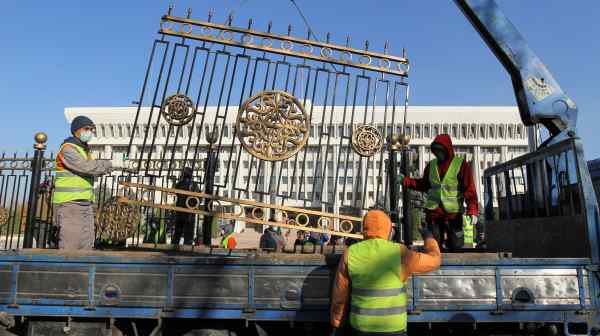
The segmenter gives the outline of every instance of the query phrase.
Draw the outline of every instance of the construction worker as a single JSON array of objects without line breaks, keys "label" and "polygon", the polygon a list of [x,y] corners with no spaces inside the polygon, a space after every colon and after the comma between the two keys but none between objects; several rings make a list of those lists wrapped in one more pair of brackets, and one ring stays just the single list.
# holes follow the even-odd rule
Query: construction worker
[{"label": "construction worker", "polygon": [[[182,212],[176,212],[175,217],[175,227],[171,242],[171,244],[178,245],[183,233],[183,241],[184,245],[192,245],[194,241],[194,231],[196,215],[192,213]],[[175,188],[177,189],[195,192],[200,192],[200,187],[193,179],[193,170],[189,167],[184,167],[179,181],[176,183]],[[181,194],[177,194],[176,205],[178,207],[187,208],[188,204],[187,203],[190,196]],[[191,206],[195,206],[197,204],[191,204]]]},{"label": "construction worker", "polygon": [[[404,187],[427,193],[424,207],[426,212],[426,223],[441,247],[444,242],[446,250],[451,252],[463,247],[465,243],[473,243],[473,228],[477,224],[478,206],[476,189],[471,168],[463,156],[455,155],[451,139],[448,134],[439,134],[431,144],[431,151],[435,157],[426,167],[422,178],[415,179],[399,175],[399,181]],[[463,223],[468,225],[465,228],[466,235],[463,231]],[[466,202],[466,212],[463,206]]]},{"label": "construction worker", "polygon": [[341,326],[345,312],[349,311],[349,322],[355,336],[384,335],[395,336],[406,335],[407,321],[407,303],[406,282],[411,274],[429,272],[437,269],[441,262],[441,254],[437,243],[429,230],[423,228],[421,233],[425,239],[425,253],[414,252],[402,244],[390,241],[392,222],[383,210],[369,210],[363,219],[363,232],[364,240],[347,247],[338,265],[331,298],[330,322],[335,331]]},{"label": "construction worker", "polygon": [[236,239],[234,236],[235,231],[234,229],[234,225],[229,225],[225,226],[225,231],[223,237],[221,241],[221,247],[227,249],[233,249],[236,247],[237,243]]},{"label": "construction worker", "polygon": [[72,136],[64,140],[56,157],[56,176],[52,198],[56,223],[59,229],[59,249],[74,249],[89,250],[93,249],[95,235],[94,234],[95,212],[93,204],[95,198],[93,188],[93,177],[109,174],[115,167],[107,160],[94,160],[90,154],[88,143],[92,138],[95,126],[92,120],[84,116],[77,116],[71,123],[71,130]]}]

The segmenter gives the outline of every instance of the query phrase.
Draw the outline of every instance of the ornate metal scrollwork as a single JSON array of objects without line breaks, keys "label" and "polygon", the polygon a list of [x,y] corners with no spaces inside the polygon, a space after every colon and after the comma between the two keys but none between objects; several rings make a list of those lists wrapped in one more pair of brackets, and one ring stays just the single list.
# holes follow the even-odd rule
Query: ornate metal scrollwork
[{"label": "ornate metal scrollwork", "polygon": [[364,157],[368,157],[372,156],[381,150],[383,145],[383,139],[379,131],[374,126],[368,125],[361,125],[356,127],[353,131],[352,138],[352,147],[357,154]]},{"label": "ornate metal scrollwork", "polygon": [[0,226],[3,226],[7,224],[9,220],[9,213],[8,209],[4,208],[0,208]]},{"label": "ornate metal scrollwork", "polygon": [[113,197],[102,205],[97,214],[96,227],[96,231],[100,238],[104,240],[122,241],[134,235],[140,222],[141,212],[139,207],[119,202],[119,197]]},{"label": "ornate metal scrollwork", "polygon": [[[209,215],[228,220],[244,221],[251,224],[268,225],[289,229],[295,229],[304,231],[321,233],[358,239],[363,239],[362,233],[352,231],[359,226],[363,218],[324,212],[258,202],[251,200],[222,197],[203,193],[122,181],[120,185],[125,188],[137,189],[136,196],[148,191],[161,194],[157,199],[164,199],[164,193],[171,195],[184,195],[189,199],[184,206],[179,206],[138,199],[120,198],[118,201],[131,206],[139,206],[162,209],[169,211],[189,212],[205,216]],[[197,205],[203,204],[208,199],[208,209]],[[269,211],[275,212],[275,219],[268,216]]]},{"label": "ornate metal scrollwork", "polygon": [[180,126],[188,124],[193,118],[196,112],[195,107],[191,99],[185,95],[181,94],[175,94],[166,98],[161,108],[161,113],[164,119],[170,124],[176,126]]},{"label": "ornate metal scrollwork", "polygon": [[286,92],[280,91],[264,91],[245,101],[239,110],[236,125],[237,134],[242,145],[250,154],[262,160],[273,161],[285,160],[299,152],[308,141],[310,121],[308,116],[299,100]]}]

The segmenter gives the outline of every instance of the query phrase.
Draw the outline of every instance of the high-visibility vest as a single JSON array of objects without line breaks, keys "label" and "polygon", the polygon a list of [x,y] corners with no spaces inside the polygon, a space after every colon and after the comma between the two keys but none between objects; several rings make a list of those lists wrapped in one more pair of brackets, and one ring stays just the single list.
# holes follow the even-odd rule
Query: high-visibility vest
[{"label": "high-visibility vest", "polygon": [[407,302],[406,285],[400,280],[401,264],[401,252],[399,244],[382,239],[370,239],[350,245],[348,255],[348,269],[352,284],[351,295],[350,324],[354,329],[364,332],[402,332],[407,330],[407,315],[406,308]]},{"label": "high-visibility vest", "polygon": [[463,224],[464,240],[464,244],[471,244],[471,246],[474,242],[474,227],[472,224],[471,217],[469,216],[463,216]]},{"label": "high-visibility vest", "polygon": [[438,168],[437,159],[435,159],[430,162],[429,179],[431,187],[427,194],[427,195],[424,207],[430,210],[434,210],[442,205],[446,213],[458,213],[462,212],[464,199],[462,194],[459,191],[459,184],[458,177],[464,158],[460,156],[454,156],[443,179],[440,179],[440,176]]},{"label": "high-visibility vest", "polygon": [[74,173],[67,169],[63,161],[63,151],[66,146],[72,146],[87,160],[92,158],[90,154],[83,148],[77,145],[70,143],[64,143],[61,147],[55,161],[56,167],[56,172],[52,202],[55,204],[59,204],[77,200],[85,200],[94,201],[93,183],[93,177],[83,176]]},{"label": "high-visibility vest", "polygon": [[[228,245],[230,240],[233,240],[235,242],[235,237],[233,237],[233,234],[235,233],[231,233],[229,234],[223,238],[222,243],[221,242],[222,247],[226,249],[229,248]],[[234,244],[233,248],[234,246],[235,248],[235,243]]]}]

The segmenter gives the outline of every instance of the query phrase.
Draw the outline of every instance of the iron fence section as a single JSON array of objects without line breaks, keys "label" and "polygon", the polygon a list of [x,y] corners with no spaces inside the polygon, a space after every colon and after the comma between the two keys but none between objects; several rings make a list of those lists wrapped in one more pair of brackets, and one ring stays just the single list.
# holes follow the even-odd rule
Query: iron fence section
[{"label": "iron fence section", "polygon": [[[362,157],[353,152],[351,146],[352,127],[361,124],[378,125],[386,139],[389,135],[403,133],[403,112],[408,99],[406,71],[400,71],[406,59],[388,55],[375,53],[368,50],[368,41],[362,51],[349,48],[349,38],[345,46],[324,43],[291,37],[291,27],[287,35],[272,34],[270,24],[266,33],[248,29],[199,21],[174,16],[170,13],[161,20],[160,38],[153,41],[139,100],[129,147],[129,156],[137,161],[136,168],[140,175],[170,176],[178,174],[178,167],[187,166],[197,170],[199,164],[207,159],[209,143],[203,138],[214,130],[217,135],[214,149],[218,165],[224,164],[224,177],[214,182],[214,193],[283,204],[290,200],[300,200],[304,206],[317,207],[327,211],[350,208],[359,212],[375,204],[367,198],[367,179],[376,176],[375,199],[386,194],[384,154],[383,150],[372,157]],[[296,156],[284,161],[265,161],[250,155],[247,169],[241,159],[244,149],[235,133],[233,143],[222,142],[227,119],[232,121],[246,99],[264,90],[282,90],[298,98],[306,108],[311,121],[311,140]],[[167,98],[177,93],[192,98],[195,112],[188,125],[167,124],[164,143],[156,138],[165,124],[161,117],[161,109]],[[355,61],[333,57],[336,52],[343,57],[357,52]],[[205,175],[198,172],[200,183],[204,182]],[[296,45],[305,49],[299,52],[292,50]],[[209,106],[216,106],[216,112],[209,111]],[[380,57],[377,64],[372,64],[375,57]],[[145,105],[150,111],[142,112]]]}]

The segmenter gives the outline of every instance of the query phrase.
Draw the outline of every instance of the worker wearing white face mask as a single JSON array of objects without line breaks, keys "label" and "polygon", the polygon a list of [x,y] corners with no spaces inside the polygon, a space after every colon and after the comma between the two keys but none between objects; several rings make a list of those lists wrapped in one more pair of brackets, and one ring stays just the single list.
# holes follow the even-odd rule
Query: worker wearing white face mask
[{"label": "worker wearing white face mask", "polygon": [[473,245],[473,227],[477,224],[478,206],[475,184],[470,164],[462,156],[454,154],[454,150],[450,136],[446,134],[439,134],[431,144],[431,151],[435,157],[426,167],[422,178],[412,178],[401,175],[398,181],[405,187],[426,193],[425,211],[428,227],[432,232],[439,245],[452,252],[462,248],[464,244]]},{"label": "worker wearing white face mask", "polygon": [[93,188],[94,177],[109,174],[115,167],[107,160],[94,160],[90,154],[88,142],[92,139],[95,126],[92,120],[84,116],[78,116],[71,122],[71,132],[73,136],[65,139],[56,158],[56,173],[52,201],[54,205],[55,223],[59,228],[59,249],[76,249],[89,250],[93,249],[94,239],[94,228],[95,214],[93,203],[95,199]]}]

